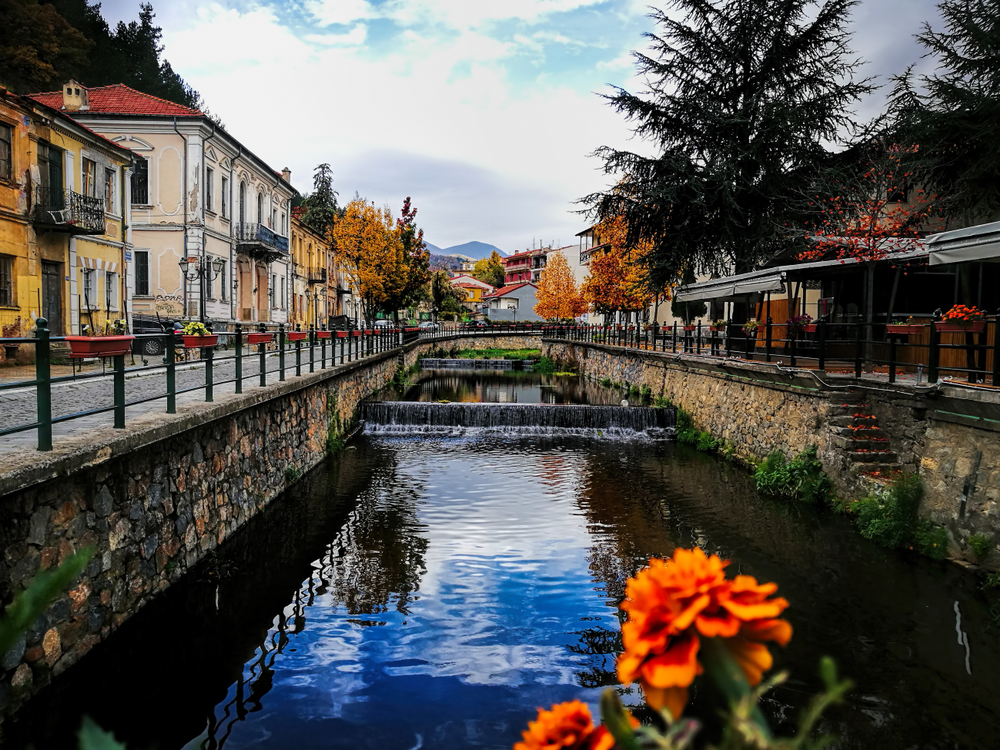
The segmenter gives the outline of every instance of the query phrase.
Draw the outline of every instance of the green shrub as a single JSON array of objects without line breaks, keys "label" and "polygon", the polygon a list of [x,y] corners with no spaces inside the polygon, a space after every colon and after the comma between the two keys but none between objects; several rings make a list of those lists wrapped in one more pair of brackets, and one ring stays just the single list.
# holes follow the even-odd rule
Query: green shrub
[{"label": "green shrub", "polygon": [[715,438],[708,432],[699,432],[696,444],[697,450],[704,452],[713,452],[719,447],[720,441]]},{"label": "green shrub", "polygon": [[993,572],[986,575],[981,586],[982,589],[986,590],[994,588],[1000,588],[1000,573]]},{"label": "green shrub", "polygon": [[987,557],[993,546],[993,540],[991,536],[986,534],[979,533],[971,535],[968,541],[968,546],[972,551],[977,561],[982,561]]},{"label": "green shrub", "polygon": [[935,559],[943,559],[947,556],[948,542],[948,536],[947,529],[942,526],[938,526],[928,521],[923,521],[918,526],[915,536],[916,545],[920,552]]},{"label": "green shrub", "polygon": [[652,388],[648,385],[643,385],[640,390],[640,393],[642,397],[647,399],[651,398],[652,394]]},{"label": "green shrub", "polygon": [[785,456],[779,451],[774,451],[759,465],[754,475],[754,482],[758,491],[775,496],[790,496],[794,493],[793,482]]},{"label": "green shrub", "polygon": [[555,363],[550,357],[544,356],[537,360],[532,367],[532,372],[551,375],[556,371]]},{"label": "green shrub", "polygon": [[284,476],[287,484],[290,485],[299,479],[301,475],[301,470],[291,465],[286,465],[284,472]]},{"label": "green shrub", "polygon": [[638,386],[634,385],[628,388],[628,394],[634,399],[639,399],[641,392]]},{"label": "green shrub", "polygon": [[864,537],[888,548],[897,548],[907,544],[913,539],[917,522],[917,512],[923,489],[920,479],[915,475],[907,474],[899,477],[888,487],[884,488],[854,504],[853,510],[856,515],[858,528]]},{"label": "green shrub", "polygon": [[657,408],[669,408],[673,406],[672,401],[668,397],[660,395],[656,397],[652,405]]},{"label": "green shrub", "polygon": [[599,380],[599,384],[603,387],[607,388],[612,386],[612,382],[610,378],[604,377]]},{"label": "green shrub", "polygon": [[793,488],[799,499],[811,503],[817,503],[830,504],[834,496],[832,481],[825,472],[821,463],[817,457],[817,448],[814,444],[788,464],[787,469],[793,484]]}]

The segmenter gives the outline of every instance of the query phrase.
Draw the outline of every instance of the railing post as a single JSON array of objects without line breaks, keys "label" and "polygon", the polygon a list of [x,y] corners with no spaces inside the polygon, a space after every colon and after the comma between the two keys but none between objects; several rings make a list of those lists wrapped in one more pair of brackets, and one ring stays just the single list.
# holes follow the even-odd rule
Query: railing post
[{"label": "railing post", "polygon": [[999,316],[995,315],[993,321],[993,332],[994,336],[993,355],[993,364],[991,385],[996,386],[1000,385],[1000,326],[998,326],[998,318]]},{"label": "railing post", "polygon": [[52,451],[51,373],[50,362],[50,332],[47,327],[48,323],[47,318],[41,317],[36,320],[35,338],[36,356],[36,402],[38,427],[37,432],[37,450],[42,451]]},{"label": "railing post", "polygon": [[793,331],[789,327],[787,335],[789,345],[790,361],[790,366],[795,368],[796,364],[797,341],[799,333],[804,330],[800,328],[800,329]]},{"label": "railing post", "polygon": [[677,349],[677,321],[675,320],[672,325],[672,353],[676,353]]},{"label": "railing post", "polygon": [[732,320],[730,316],[727,320],[724,333],[725,354],[728,359],[732,353],[732,339],[730,333],[730,329],[732,325]]},{"label": "railing post", "polygon": [[309,372],[312,373],[315,371],[314,364],[314,353],[316,338],[316,332],[314,326],[310,323],[308,340],[309,342]]},{"label": "railing post", "polygon": [[826,326],[824,318],[820,317],[817,324],[818,340],[818,362],[817,367],[820,372],[825,372],[825,355],[826,333]]},{"label": "railing post", "polygon": [[206,347],[201,350],[205,361],[205,381],[206,385],[205,392],[205,401],[210,402],[214,401],[214,347]]},{"label": "railing post", "polygon": [[767,363],[771,361],[772,351],[772,317],[768,315],[765,322],[765,355]]},{"label": "railing post", "polygon": [[896,381],[896,358],[897,336],[890,333],[888,335],[890,342],[889,365],[889,383],[893,385]]},{"label": "railing post", "polygon": [[114,427],[118,429],[124,429],[125,425],[125,353],[114,356],[113,386],[114,398]]},{"label": "railing post", "polygon": [[[259,344],[259,385],[262,387],[266,386],[266,343],[263,342]],[[259,327],[259,333],[266,333],[266,328],[264,324],[260,322]]]},{"label": "railing post", "polygon": [[863,364],[863,318],[859,316],[856,328],[856,340],[855,363],[855,378],[861,379]]},{"label": "railing post", "polygon": [[698,356],[701,354],[702,340],[702,322],[700,318],[696,325],[697,325],[695,333],[696,335],[695,348],[695,352]]},{"label": "railing post", "polygon": [[930,333],[928,363],[928,383],[932,385],[936,384],[939,376],[940,346],[940,333],[935,326],[935,322],[933,319],[930,324]]},{"label": "railing post", "polygon": [[284,323],[279,323],[278,332],[278,336],[279,340],[278,344],[279,358],[279,381],[285,381],[285,327]]},{"label": "railing post", "polygon": [[[301,340],[295,340],[295,359],[296,377],[300,377],[302,373],[301,368]],[[296,324],[295,329],[296,333],[301,332],[301,324]]]},{"label": "railing post", "polygon": [[166,367],[167,413],[172,414],[176,413],[176,330],[172,327],[167,331]]},{"label": "railing post", "polygon": [[[327,337],[322,337],[318,340],[320,341],[321,359],[321,370],[324,370],[326,366],[326,345]],[[325,326],[322,330],[326,332]]]},{"label": "railing post", "polygon": [[236,346],[235,365],[235,392],[238,394],[242,393],[243,378],[242,375],[242,357],[243,337],[242,326],[238,321],[235,325]]}]

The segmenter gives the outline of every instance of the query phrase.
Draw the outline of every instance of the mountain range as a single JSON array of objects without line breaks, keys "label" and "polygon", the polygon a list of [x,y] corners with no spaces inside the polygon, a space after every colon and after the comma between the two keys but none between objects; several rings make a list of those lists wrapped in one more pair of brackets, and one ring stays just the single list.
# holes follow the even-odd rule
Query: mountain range
[{"label": "mountain range", "polygon": [[472,241],[461,244],[448,247],[443,249],[429,242],[425,242],[427,248],[431,254],[443,256],[457,254],[468,256],[477,260],[481,259],[488,258],[493,251],[498,252],[503,258],[509,254],[493,245],[486,243],[476,241]]}]

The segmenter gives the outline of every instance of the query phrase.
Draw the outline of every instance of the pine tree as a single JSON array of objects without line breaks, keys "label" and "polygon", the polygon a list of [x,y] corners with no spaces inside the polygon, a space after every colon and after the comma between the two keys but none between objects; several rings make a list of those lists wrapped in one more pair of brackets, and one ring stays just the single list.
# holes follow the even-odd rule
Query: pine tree
[{"label": "pine tree", "polygon": [[314,169],[314,179],[313,192],[301,202],[306,209],[302,218],[302,222],[323,236],[328,237],[340,212],[337,203],[338,192],[333,189],[333,173],[328,163],[321,163]]},{"label": "pine tree", "polygon": [[916,167],[918,180],[925,188],[941,194],[945,213],[965,224],[993,219],[1000,210],[1000,185],[996,178],[1000,165],[1000,143],[996,136],[996,123],[1000,117],[1000,0],[945,0],[937,6],[943,18],[943,30],[937,31],[928,23],[917,37],[935,64],[933,73],[915,78],[911,68],[897,78],[891,101],[891,108],[900,141],[909,144],[921,157]]},{"label": "pine tree", "polygon": [[582,199],[599,220],[620,216],[627,221],[629,244],[652,241],[653,249],[646,257],[654,287],[667,286],[688,265],[702,272],[729,273],[747,271],[786,248],[781,216],[800,176],[827,156],[823,145],[857,129],[849,108],[871,88],[867,80],[853,80],[859,63],[848,53],[846,25],[854,0],[676,0],[650,15],[662,32],[645,34],[652,48],[650,55],[635,52],[637,67],[650,89],[639,96],[618,88],[606,100],[634,124],[634,133],[653,146],[655,157],[603,146],[594,153],[604,160],[604,171],[620,180],[614,189]]}]

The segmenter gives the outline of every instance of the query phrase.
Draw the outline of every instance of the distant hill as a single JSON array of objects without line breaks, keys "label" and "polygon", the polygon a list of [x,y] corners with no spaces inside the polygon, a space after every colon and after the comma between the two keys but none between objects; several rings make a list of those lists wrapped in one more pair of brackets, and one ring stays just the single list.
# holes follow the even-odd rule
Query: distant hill
[{"label": "distant hill", "polygon": [[441,255],[445,253],[441,248],[431,243],[425,241],[425,245],[427,250],[433,255]]},{"label": "distant hill", "polygon": [[465,243],[449,247],[439,251],[439,254],[445,255],[458,254],[464,255],[478,260],[488,258],[493,251],[498,252],[503,258],[508,254],[493,245],[476,241],[472,241]]}]

